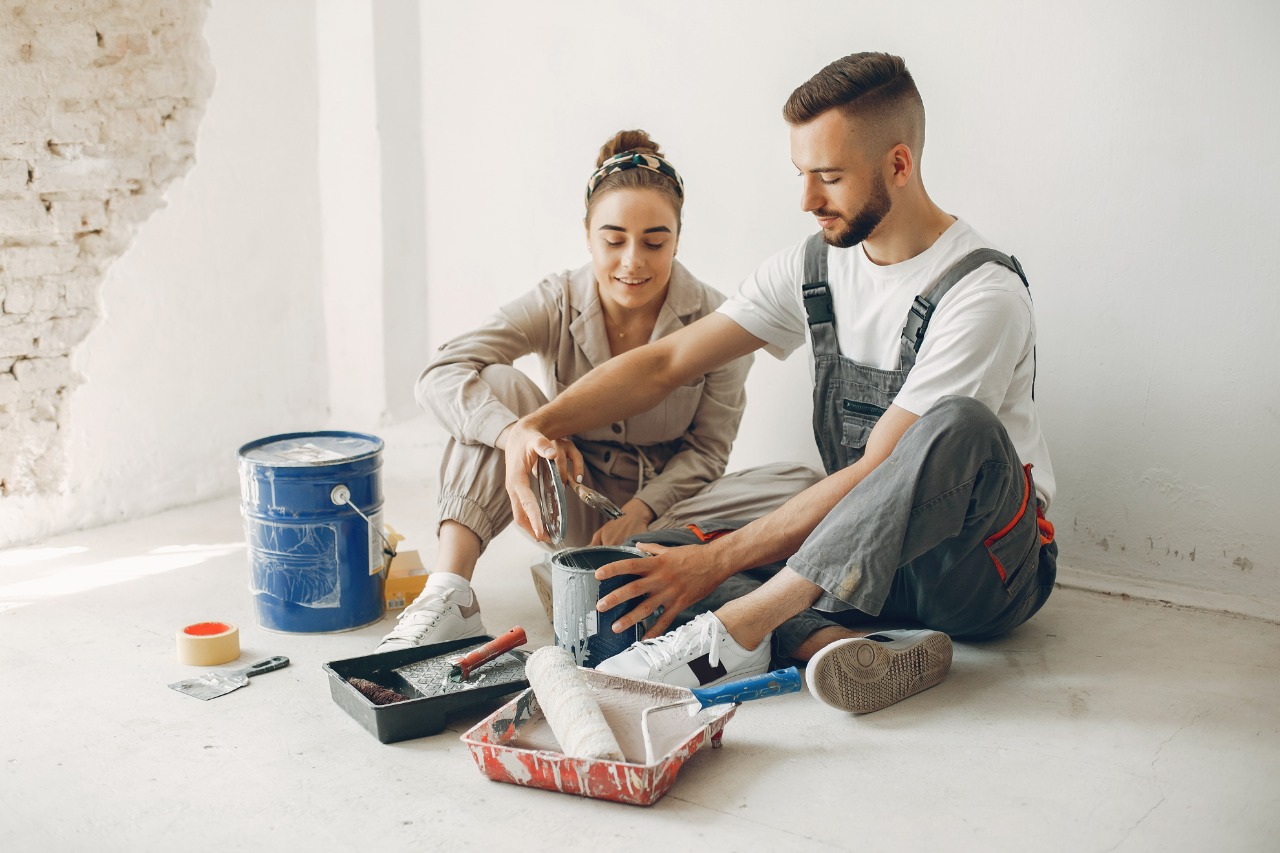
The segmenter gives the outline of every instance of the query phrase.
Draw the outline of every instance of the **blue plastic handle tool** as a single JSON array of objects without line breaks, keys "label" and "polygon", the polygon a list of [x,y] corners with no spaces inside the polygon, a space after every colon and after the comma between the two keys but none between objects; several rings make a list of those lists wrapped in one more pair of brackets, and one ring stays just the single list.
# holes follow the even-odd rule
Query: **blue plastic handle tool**
[{"label": "blue plastic handle tool", "polygon": [[708,688],[696,688],[691,691],[701,708],[732,702],[740,702],[801,691],[801,676],[795,666],[786,668]]}]

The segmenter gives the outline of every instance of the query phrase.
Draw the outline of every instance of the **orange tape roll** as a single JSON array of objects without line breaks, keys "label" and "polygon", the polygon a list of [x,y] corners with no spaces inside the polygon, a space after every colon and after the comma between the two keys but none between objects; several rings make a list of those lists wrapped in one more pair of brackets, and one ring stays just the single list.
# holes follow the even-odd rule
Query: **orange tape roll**
[{"label": "orange tape roll", "polygon": [[187,665],[210,666],[224,664],[239,658],[240,652],[238,628],[233,624],[218,622],[203,622],[187,626],[177,631],[177,655],[179,662]]}]

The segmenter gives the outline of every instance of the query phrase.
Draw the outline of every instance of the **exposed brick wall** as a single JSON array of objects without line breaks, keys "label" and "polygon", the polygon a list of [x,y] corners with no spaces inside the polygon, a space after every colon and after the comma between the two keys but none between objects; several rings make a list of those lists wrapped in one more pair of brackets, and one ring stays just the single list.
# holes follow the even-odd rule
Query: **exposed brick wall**
[{"label": "exposed brick wall", "polygon": [[138,225],[163,204],[163,189],[193,165],[197,129],[214,80],[202,31],[206,13],[205,0],[84,0],[0,4],[0,496],[56,492],[64,480],[65,458],[63,443],[70,393],[83,379],[74,369],[70,353],[88,335],[98,316],[99,288],[108,265],[128,247]]}]

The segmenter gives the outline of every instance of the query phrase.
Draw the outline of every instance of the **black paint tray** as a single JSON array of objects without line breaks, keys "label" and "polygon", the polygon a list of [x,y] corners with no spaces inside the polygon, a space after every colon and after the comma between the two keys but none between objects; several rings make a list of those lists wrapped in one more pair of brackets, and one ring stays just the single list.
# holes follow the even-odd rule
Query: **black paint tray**
[{"label": "black paint tray", "polygon": [[[487,636],[479,636],[442,643],[328,662],[322,667],[329,674],[331,695],[336,703],[383,744],[437,734],[445,729],[447,715],[463,710],[496,706],[502,698],[529,686],[522,669],[528,653],[518,650],[509,652],[477,670],[476,674],[513,657],[520,662],[519,677],[461,691],[432,696],[425,695],[396,671],[413,664],[445,656],[456,657],[493,638]],[[362,678],[410,697],[407,701],[384,705],[375,704],[346,681],[350,678]]]}]

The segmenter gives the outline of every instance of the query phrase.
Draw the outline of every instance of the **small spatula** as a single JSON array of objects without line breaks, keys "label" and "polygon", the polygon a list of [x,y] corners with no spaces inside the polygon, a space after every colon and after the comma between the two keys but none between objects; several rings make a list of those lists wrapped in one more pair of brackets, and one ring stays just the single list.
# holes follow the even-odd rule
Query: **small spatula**
[{"label": "small spatula", "polygon": [[801,678],[795,666],[749,677],[712,687],[691,689],[688,696],[676,701],[647,708],[642,713],[641,722],[646,755],[646,764],[653,764],[656,758],[652,732],[653,717],[664,712],[678,711],[691,717],[703,709],[715,705],[732,702],[736,703],[799,691],[801,687]]},{"label": "small spatula", "polygon": [[209,700],[233,691],[248,684],[250,677],[258,675],[288,666],[289,658],[282,656],[276,656],[255,663],[247,667],[236,670],[217,670],[169,684],[170,688],[202,700]]}]

